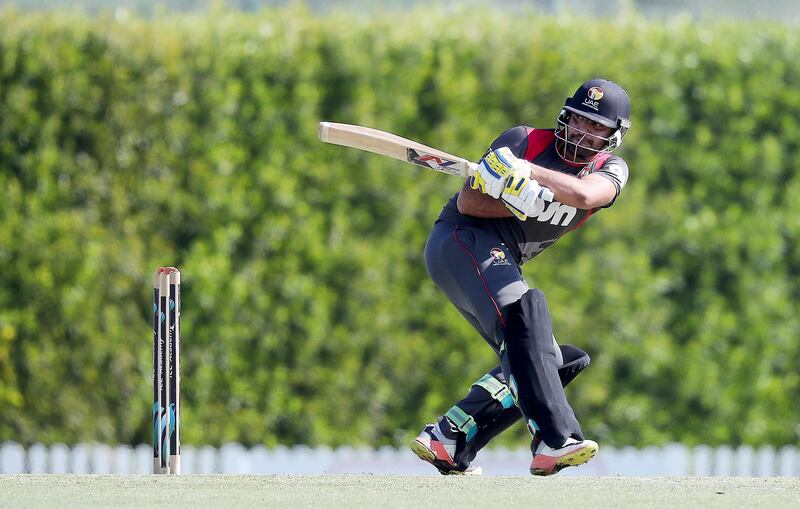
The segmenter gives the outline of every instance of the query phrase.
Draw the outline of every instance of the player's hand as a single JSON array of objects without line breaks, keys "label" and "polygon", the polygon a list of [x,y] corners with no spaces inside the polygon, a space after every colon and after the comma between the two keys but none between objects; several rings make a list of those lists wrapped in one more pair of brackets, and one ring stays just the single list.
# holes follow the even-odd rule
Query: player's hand
[{"label": "player's hand", "polygon": [[503,192],[507,179],[513,174],[530,175],[530,169],[527,162],[514,156],[510,149],[506,147],[491,150],[478,164],[478,168],[470,181],[470,187],[495,198],[499,198]]},{"label": "player's hand", "polygon": [[537,181],[531,178],[519,175],[512,175],[507,179],[501,199],[507,208],[517,217],[524,222],[528,217],[537,215],[543,211],[545,206],[545,202],[553,201],[554,196],[551,190],[546,187],[539,185]]}]

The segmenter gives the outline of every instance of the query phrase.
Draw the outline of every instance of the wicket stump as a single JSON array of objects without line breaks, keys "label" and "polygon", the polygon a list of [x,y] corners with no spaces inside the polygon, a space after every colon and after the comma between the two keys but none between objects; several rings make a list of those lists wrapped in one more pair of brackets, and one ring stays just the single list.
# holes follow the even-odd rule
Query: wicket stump
[{"label": "wicket stump", "polygon": [[180,271],[174,267],[159,267],[154,274],[153,286],[154,290],[153,313],[153,374],[154,404],[153,408],[154,450],[154,473],[180,474],[180,438],[179,434],[180,422]]}]

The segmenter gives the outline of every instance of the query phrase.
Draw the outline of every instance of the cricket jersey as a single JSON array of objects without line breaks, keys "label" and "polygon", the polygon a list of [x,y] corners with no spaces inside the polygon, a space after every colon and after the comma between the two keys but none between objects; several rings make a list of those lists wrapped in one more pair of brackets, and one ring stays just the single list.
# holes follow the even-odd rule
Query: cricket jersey
[{"label": "cricket jersey", "polygon": [[[479,227],[497,235],[509,250],[516,262],[521,265],[534,257],[555,242],[566,233],[580,226],[594,213],[601,209],[612,205],[628,180],[629,170],[626,162],[618,156],[605,154],[606,159],[600,167],[592,172],[606,178],[613,184],[616,190],[615,199],[605,206],[589,210],[579,209],[554,201],[546,203],[543,211],[523,221],[514,216],[502,218],[479,218],[462,214],[457,210],[457,194],[452,197],[442,210],[438,220],[457,225]],[[555,171],[577,176],[585,174],[585,165],[569,163],[559,156],[556,149],[553,129],[535,129],[524,126],[517,126],[504,132],[492,143],[490,149],[508,147],[516,157],[530,161],[539,166]]]}]

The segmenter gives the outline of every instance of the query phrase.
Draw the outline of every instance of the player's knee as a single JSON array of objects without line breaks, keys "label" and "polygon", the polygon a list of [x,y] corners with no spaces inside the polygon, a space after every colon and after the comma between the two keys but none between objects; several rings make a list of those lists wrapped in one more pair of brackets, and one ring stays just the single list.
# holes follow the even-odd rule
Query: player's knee
[{"label": "player's knee", "polygon": [[544,300],[546,303],[546,298],[544,294],[540,289],[536,288],[532,288],[525,294],[530,298],[534,298]]},{"label": "player's knee", "polygon": [[564,362],[563,363],[564,366],[571,365],[583,365],[584,367],[590,363],[590,357],[588,353],[573,345],[564,344],[566,345],[559,345]]},{"label": "player's knee", "polygon": [[524,293],[521,298],[506,308],[505,341],[508,347],[512,348],[517,347],[527,350],[535,350],[555,355],[552,328],[552,323],[546,298],[543,292],[537,288],[533,288]]},{"label": "player's knee", "polygon": [[590,364],[590,356],[584,351],[579,348],[572,345],[560,345],[561,352],[564,359],[564,364],[557,370],[563,387],[568,384],[582,371]]}]

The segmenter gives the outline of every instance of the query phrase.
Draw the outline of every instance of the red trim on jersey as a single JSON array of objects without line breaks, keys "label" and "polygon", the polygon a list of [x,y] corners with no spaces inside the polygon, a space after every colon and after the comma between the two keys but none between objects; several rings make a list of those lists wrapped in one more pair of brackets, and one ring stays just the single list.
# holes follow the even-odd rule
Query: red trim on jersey
[{"label": "red trim on jersey", "polygon": [[610,158],[612,154],[608,152],[601,152],[596,154],[590,163],[596,163],[594,167],[599,169],[604,165],[606,161]]},{"label": "red trim on jersey", "polygon": [[527,140],[527,148],[524,157],[524,159],[532,162],[535,158],[543,152],[555,138],[554,130],[550,129],[533,129],[528,133]]},{"label": "red trim on jersey", "polygon": [[453,233],[454,239],[459,246],[471,259],[476,269],[478,275],[491,302],[495,309],[501,325],[505,329],[505,323],[499,308],[495,300],[481,271],[480,266],[471,252],[462,244],[458,238],[457,233],[458,226],[455,226]]},{"label": "red trim on jersey", "polygon": [[591,209],[583,219],[570,230],[574,230],[578,228],[584,224],[588,219],[597,209]]}]

